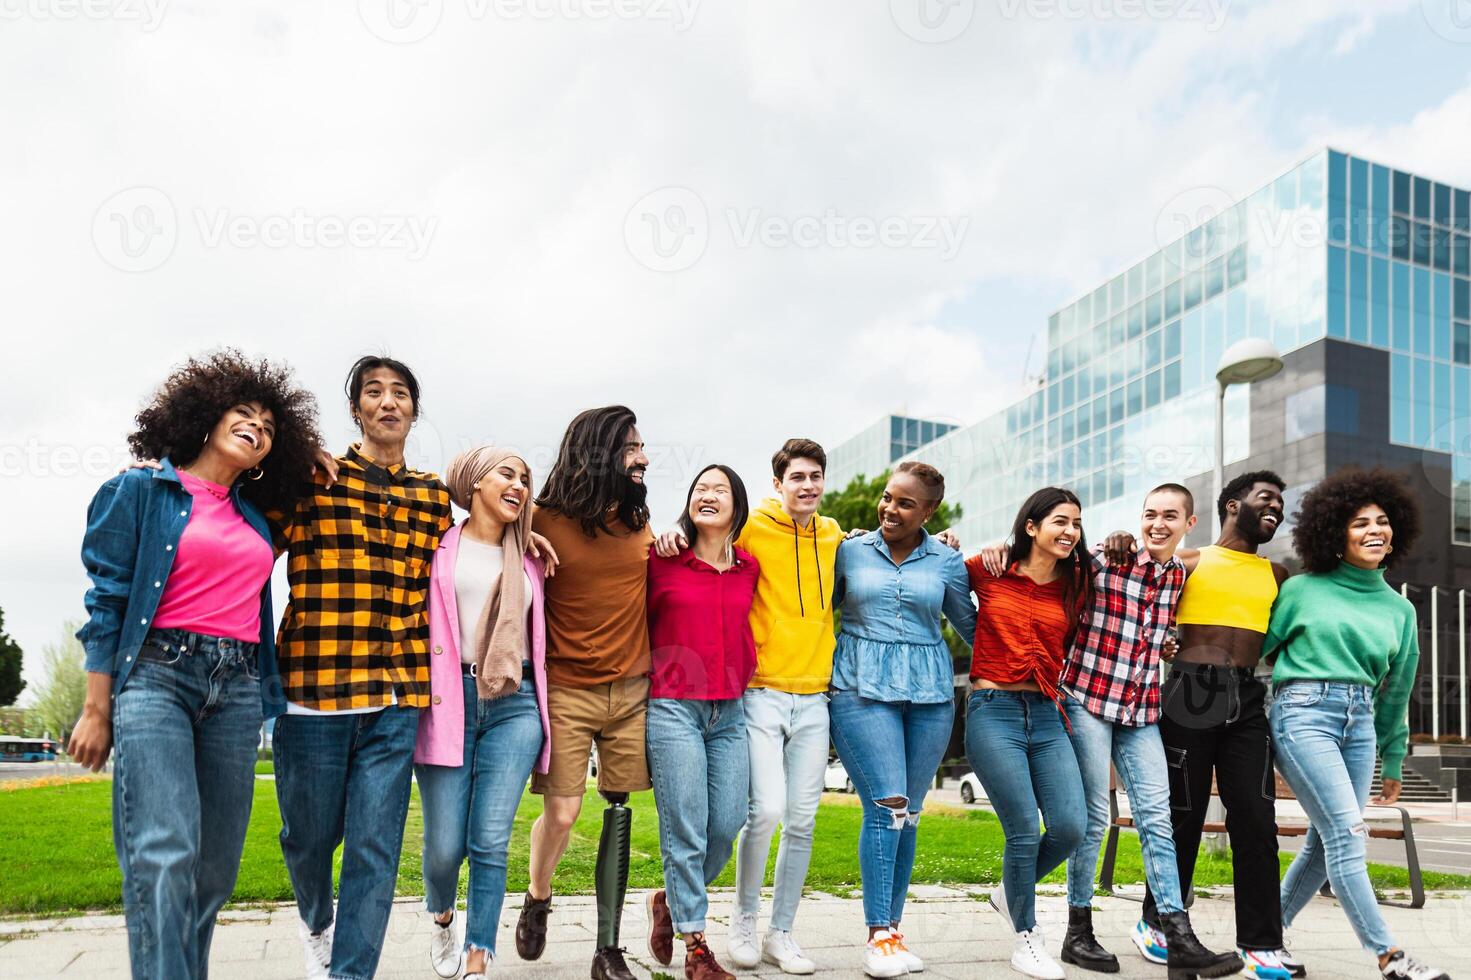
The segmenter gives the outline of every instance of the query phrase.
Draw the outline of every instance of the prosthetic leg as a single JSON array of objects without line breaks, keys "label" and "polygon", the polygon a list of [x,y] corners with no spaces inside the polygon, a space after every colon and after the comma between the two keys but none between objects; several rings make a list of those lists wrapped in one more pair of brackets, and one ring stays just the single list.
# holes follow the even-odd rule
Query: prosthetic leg
[{"label": "prosthetic leg", "polygon": [[634,980],[619,947],[621,916],[628,884],[632,812],[626,805],[628,793],[600,792],[609,804],[603,815],[603,822],[595,868],[595,883],[598,923],[597,938],[598,948],[592,967],[592,980]]}]

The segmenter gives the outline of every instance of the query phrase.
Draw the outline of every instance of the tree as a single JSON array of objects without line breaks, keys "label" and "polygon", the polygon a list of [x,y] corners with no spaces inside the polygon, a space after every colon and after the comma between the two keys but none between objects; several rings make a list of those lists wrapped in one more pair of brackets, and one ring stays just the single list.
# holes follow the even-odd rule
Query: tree
[{"label": "tree", "polygon": [[[846,530],[854,528],[874,528],[877,523],[877,507],[891,471],[887,470],[874,477],[855,476],[842,491],[824,494],[820,513],[836,520]],[[925,526],[926,530],[934,533],[950,527],[962,517],[962,508],[957,504],[942,502]]]},{"label": "tree", "polygon": [[4,612],[0,609],[0,707],[12,705],[27,685],[22,676],[22,649],[4,630]]},{"label": "tree", "polygon": [[47,644],[42,651],[46,678],[36,700],[33,710],[47,733],[64,741],[80,717],[85,700],[87,681],[85,666],[85,653],[81,643],[74,635],[82,624],[70,621],[64,624],[62,641],[58,644]]}]

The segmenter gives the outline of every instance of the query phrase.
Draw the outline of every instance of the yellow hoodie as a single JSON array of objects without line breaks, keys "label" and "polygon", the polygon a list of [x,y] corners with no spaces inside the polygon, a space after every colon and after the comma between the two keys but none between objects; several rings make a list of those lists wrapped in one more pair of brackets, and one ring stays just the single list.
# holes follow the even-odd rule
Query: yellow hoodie
[{"label": "yellow hoodie", "polygon": [[835,519],[815,515],[806,528],[798,528],[774,498],[767,498],[755,509],[736,544],[759,562],[760,573],[750,617],[757,653],[757,667],[749,686],[802,694],[825,692],[830,682],[835,641],[832,596],[836,553],[844,535]]}]

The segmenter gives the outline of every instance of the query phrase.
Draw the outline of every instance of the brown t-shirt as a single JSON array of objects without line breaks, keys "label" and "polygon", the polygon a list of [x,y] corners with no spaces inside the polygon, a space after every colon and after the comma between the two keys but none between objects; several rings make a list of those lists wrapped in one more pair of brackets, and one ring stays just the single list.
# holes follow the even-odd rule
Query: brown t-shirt
[{"label": "brown t-shirt", "polygon": [[653,534],[648,526],[632,532],[613,516],[608,523],[615,533],[596,532],[595,537],[586,536],[579,522],[545,508],[534,512],[533,529],[550,541],[560,560],[554,576],[546,580],[546,667],[549,684],[580,689],[649,674],[650,660],[647,620],[647,569]]}]

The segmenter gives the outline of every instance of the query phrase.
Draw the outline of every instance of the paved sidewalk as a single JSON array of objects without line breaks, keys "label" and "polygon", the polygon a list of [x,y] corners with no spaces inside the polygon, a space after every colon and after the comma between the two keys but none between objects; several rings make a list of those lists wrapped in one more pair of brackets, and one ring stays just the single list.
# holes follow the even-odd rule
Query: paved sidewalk
[{"label": "paved sidewalk", "polygon": [[[1016,976],[1008,970],[1010,946],[1002,919],[985,903],[986,886],[969,889],[916,886],[905,916],[905,933],[911,948],[925,959],[931,980]],[[81,918],[0,922],[0,977],[15,978],[74,976],[98,980],[127,977],[126,940],[120,916],[86,916]],[[294,905],[227,911],[214,938],[212,975],[267,980],[303,976]],[[515,956],[513,931],[520,901],[509,902],[503,912],[499,941],[503,958],[490,977],[583,980],[589,975],[596,912],[590,896],[557,900],[547,950],[539,963],[524,963]],[[1392,931],[1407,949],[1463,980],[1471,980],[1471,892],[1434,895],[1425,910],[1383,909]],[[796,934],[824,978],[860,979],[858,940],[864,935],[860,901],[810,893],[800,907]],[[1315,899],[1288,938],[1293,949],[1307,964],[1312,979],[1377,977],[1372,958],[1360,949],[1336,900]],[[381,978],[434,978],[427,957],[429,922],[416,899],[397,903],[379,973]],[[1126,937],[1139,912],[1138,903],[1111,897],[1098,899],[1095,923],[1100,939],[1121,957],[1123,978],[1163,978],[1164,969],[1141,960]],[[1200,898],[1192,914],[1199,934],[1213,949],[1229,948],[1233,931],[1230,895]],[[641,977],[656,969],[681,977],[680,960],[671,968],[659,968],[646,951],[643,893],[630,894],[624,924],[630,964]],[[1066,919],[1065,900],[1056,892],[1039,899],[1039,919],[1055,956]],[[713,897],[711,916],[712,948],[722,958],[732,895],[726,891]],[[768,966],[759,973],[762,978],[783,976]],[[1095,976],[1068,967],[1070,977]]]}]

